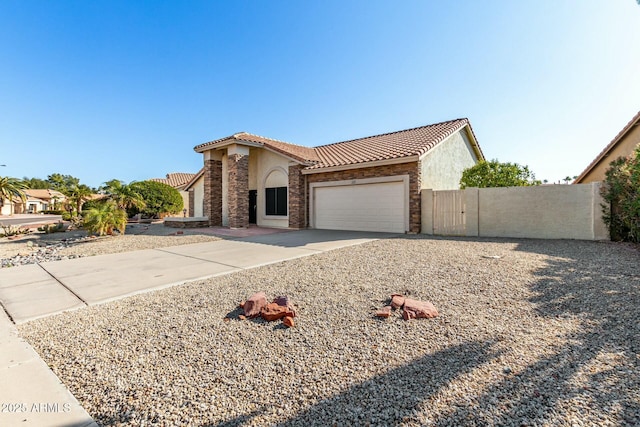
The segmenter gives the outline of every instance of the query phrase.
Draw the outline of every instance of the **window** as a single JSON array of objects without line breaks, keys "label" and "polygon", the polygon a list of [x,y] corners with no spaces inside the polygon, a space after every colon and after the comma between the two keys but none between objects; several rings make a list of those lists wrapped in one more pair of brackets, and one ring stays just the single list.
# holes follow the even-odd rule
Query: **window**
[{"label": "window", "polygon": [[276,187],[274,188],[265,188],[266,208],[266,215],[275,216],[287,216],[287,187]]}]

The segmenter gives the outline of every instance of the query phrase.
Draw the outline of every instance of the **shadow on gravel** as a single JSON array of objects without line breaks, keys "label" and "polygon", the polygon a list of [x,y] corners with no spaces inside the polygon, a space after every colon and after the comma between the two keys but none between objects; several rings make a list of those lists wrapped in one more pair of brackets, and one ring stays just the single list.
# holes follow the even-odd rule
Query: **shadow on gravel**
[{"label": "shadow on gravel", "polygon": [[[568,241],[520,241],[516,250],[548,255],[547,266],[534,272],[537,281],[530,287],[537,295],[530,300],[536,304],[540,316],[551,318],[578,317],[582,324],[581,332],[562,338],[564,344],[553,354],[529,366],[517,375],[511,375],[487,389],[475,402],[480,410],[469,412],[469,408],[458,408],[436,423],[437,427],[459,425],[469,413],[475,414],[464,424],[477,425],[538,425],[541,418],[553,425],[555,416],[559,416],[561,425],[570,421],[564,416],[571,411],[574,419],[588,425],[606,424],[632,426],[640,425],[640,297],[640,253],[633,248],[611,243]],[[607,360],[606,369],[594,369],[590,366],[596,359]],[[575,384],[577,374],[587,376],[587,384]],[[580,407],[572,407],[568,399],[581,401]]]},{"label": "shadow on gravel", "polygon": [[[276,426],[319,426],[336,425],[340,426],[361,425],[396,425],[404,423],[413,423],[420,426],[420,420],[415,417],[423,402],[454,379],[499,356],[499,353],[492,352],[490,343],[480,342],[470,342],[450,347],[433,354],[429,354],[406,365],[395,369],[349,388],[344,392],[334,397],[322,400],[307,410],[288,420],[284,421]],[[223,427],[240,426],[251,421],[245,415],[222,423],[203,425],[207,427]],[[283,391],[283,400],[288,398]]]}]

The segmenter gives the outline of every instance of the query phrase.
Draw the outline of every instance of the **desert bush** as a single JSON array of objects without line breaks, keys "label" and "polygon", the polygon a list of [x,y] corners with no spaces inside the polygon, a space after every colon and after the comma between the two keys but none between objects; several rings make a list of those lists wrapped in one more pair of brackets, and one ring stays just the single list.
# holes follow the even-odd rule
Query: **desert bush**
[{"label": "desert bush", "polygon": [[134,182],[129,185],[132,191],[140,195],[144,201],[144,208],[132,206],[127,208],[127,213],[130,217],[139,213],[149,217],[158,217],[165,214],[178,214],[183,208],[183,200],[178,190],[166,184],[154,181],[141,181],[139,182]]},{"label": "desert bush", "polygon": [[121,234],[125,233],[127,218],[126,212],[118,207],[116,203],[112,201],[105,201],[94,208],[87,210],[83,219],[83,227],[90,233],[96,233],[101,236],[106,235],[112,235],[116,229]]},{"label": "desert bush", "polygon": [[601,194],[608,204],[602,205],[603,213],[603,219],[609,230],[611,239],[635,242],[640,242],[640,143],[629,157],[621,157],[611,162],[601,189]]}]

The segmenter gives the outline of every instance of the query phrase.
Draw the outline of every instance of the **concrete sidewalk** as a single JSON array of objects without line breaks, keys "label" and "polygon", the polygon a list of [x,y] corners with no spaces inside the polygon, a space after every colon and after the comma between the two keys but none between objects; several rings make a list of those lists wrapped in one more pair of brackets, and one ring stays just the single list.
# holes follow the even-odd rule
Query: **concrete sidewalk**
[{"label": "concrete sidewalk", "polygon": [[[29,345],[20,338],[14,325],[66,311],[103,303],[140,293],[292,259],[393,236],[389,234],[339,231],[302,230],[291,232],[257,236],[91,257],[0,269],[0,302],[7,315],[0,313],[0,383],[4,385],[0,391],[0,425],[75,426],[93,425],[93,421],[59,380]],[[50,405],[50,412],[36,411],[39,404]]]}]

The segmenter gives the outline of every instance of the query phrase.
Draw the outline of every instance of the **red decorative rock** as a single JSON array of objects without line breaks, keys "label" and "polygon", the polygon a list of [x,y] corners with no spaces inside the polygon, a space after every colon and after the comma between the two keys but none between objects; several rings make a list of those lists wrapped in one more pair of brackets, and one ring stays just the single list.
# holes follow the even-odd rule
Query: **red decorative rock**
[{"label": "red decorative rock", "polygon": [[386,318],[390,317],[392,310],[392,306],[390,305],[388,305],[377,311],[375,315],[378,317]]},{"label": "red decorative rock", "polygon": [[245,304],[245,301],[243,301],[239,303],[239,307],[242,308],[244,308]]},{"label": "red decorative rock", "polygon": [[295,325],[295,323],[293,317],[289,316],[285,316],[283,319],[283,324],[287,326],[288,327],[294,327]]},{"label": "red decorative rock", "polygon": [[265,292],[258,292],[250,297],[244,304],[244,315],[250,318],[256,317],[260,315],[262,309],[267,305]]},{"label": "red decorative rock", "polygon": [[438,312],[434,305],[427,301],[422,301],[414,300],[409,298],[405,298],[404,304],[403,319],[408,320],[414,318],[433,318],[438,316]]},{"label": "red decorative rock", "polygon": [[275,303],[270,303],[263,308],[261,312],[261,316],[268,321],[274,321],[285,317],[287,312],[287,308],[279,305]]},{"label": "red decorative rock", "polygon": [[273,300],[273,304],[274,302],[280,306],[286,307],[286,315],[291,317],[295,317],[296,315],[296,308],[292,303],[288,296],[278,296]]},{"label": "red decorative rock", "polygon": [[399,294],[392,294],[391,297],[391,306],[393,309],[397,309],[403,306],[405,302],[405,298],[403,295]]}]

